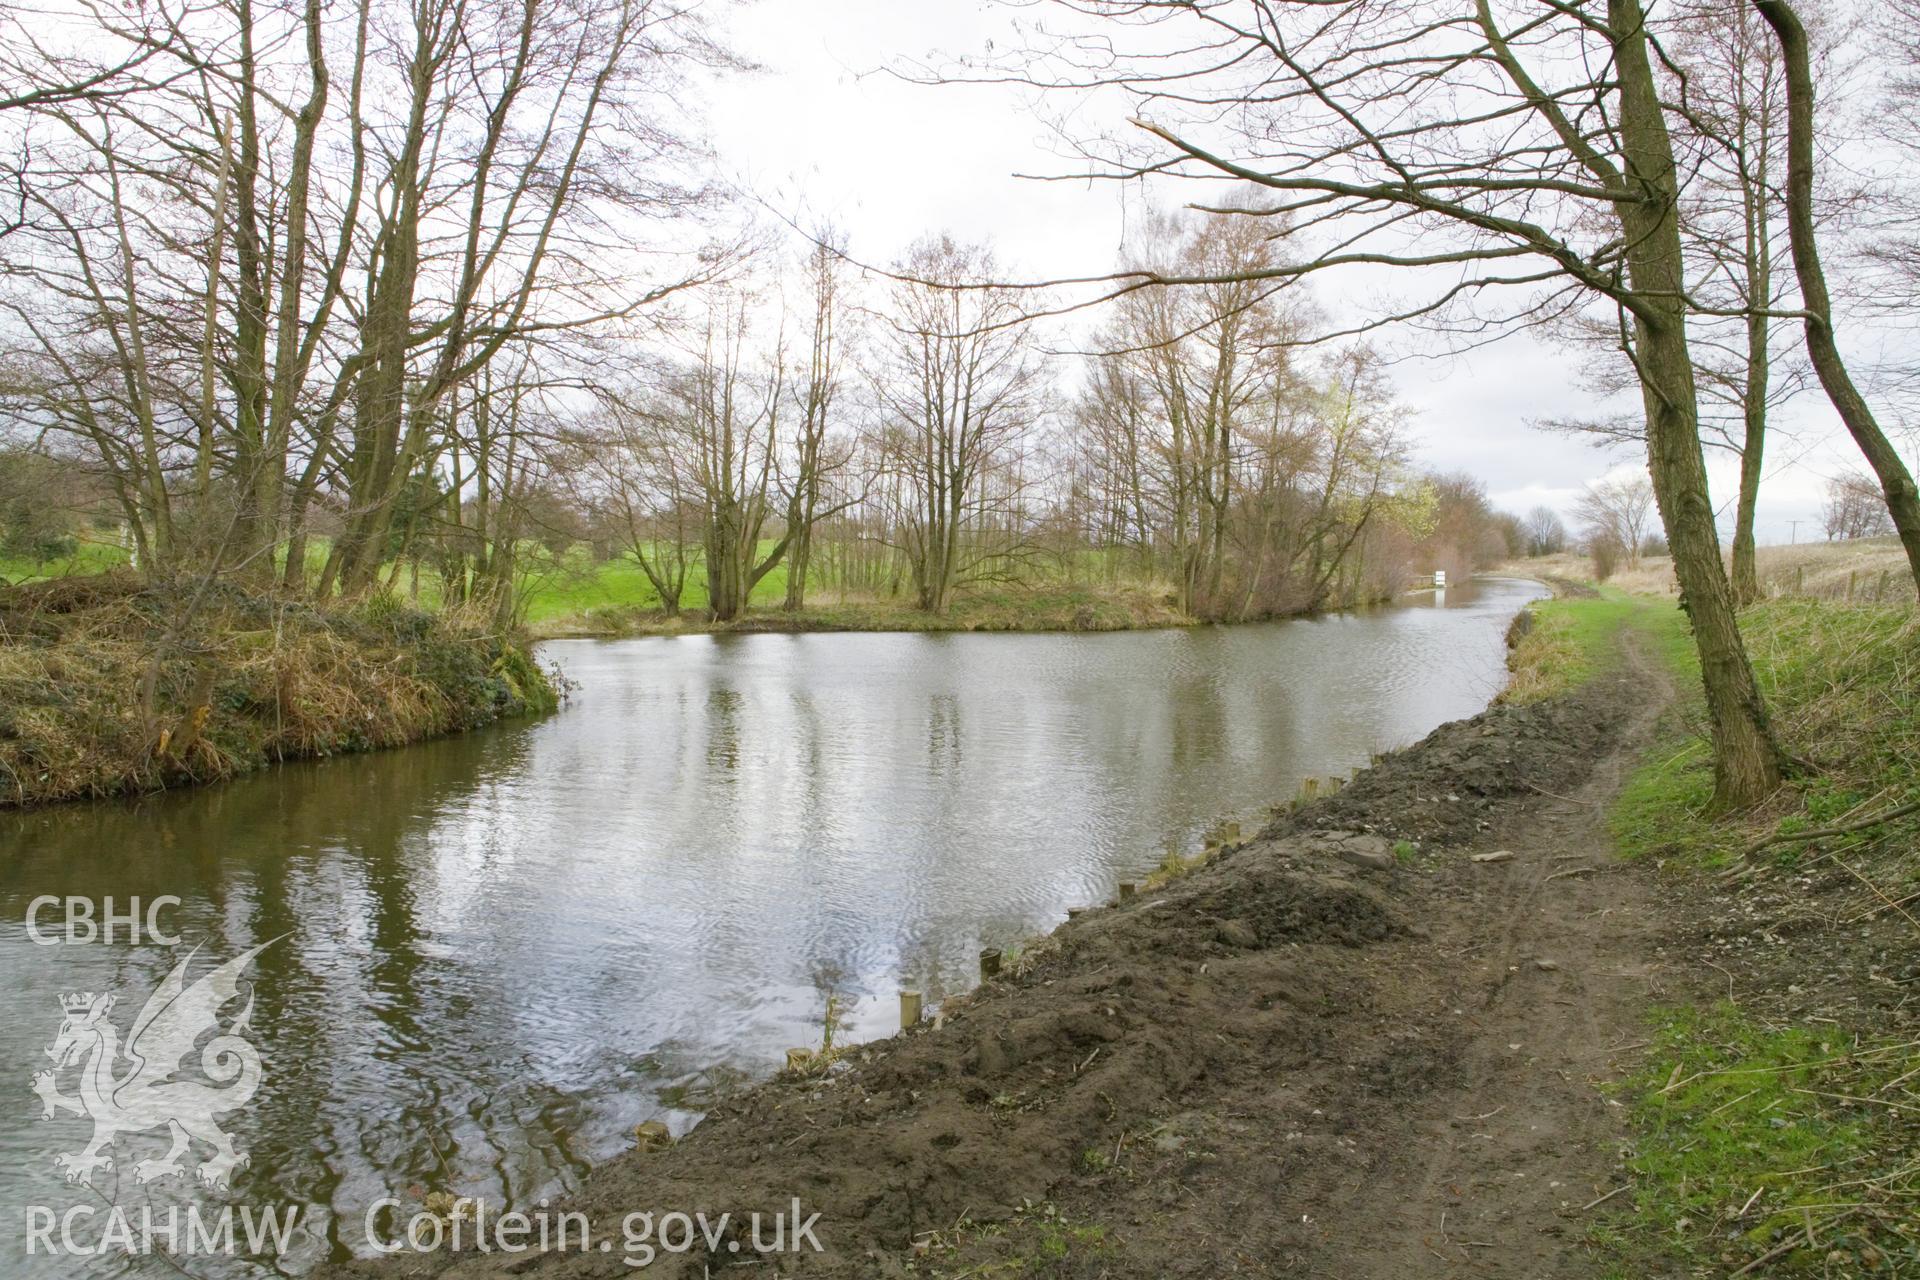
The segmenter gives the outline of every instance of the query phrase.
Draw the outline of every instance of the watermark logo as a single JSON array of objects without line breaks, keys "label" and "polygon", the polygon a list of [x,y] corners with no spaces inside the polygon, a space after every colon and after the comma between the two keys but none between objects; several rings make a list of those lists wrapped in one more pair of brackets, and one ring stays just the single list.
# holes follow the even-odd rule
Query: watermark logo
[{"label": "watermark logo", "polygon": [[[198,945],[181,958],[125,1027],[112,1016],[121,999],[113,992],[81,992],[60,996],[58,1028],[45,1052],[52,1065],[31,1075],[43,1122],[75,1116],[92,1122],[92,1136],[81,1149],[56,1154],[52,1163],[68,1184],[87,1187],[103,1205],[25,1206],[25,1253],[33,1256],[242,1256],[280,1261],[321,1256],[329,1246],[328,1218],[292,1204],[263,1207],[212,1202],[196,1193],[183,1205],[120,1205],[122,1158],[130,1159],[133,1184],[190,1178],[209,1191],[230,1192],[232,1176],[250,1162],[221,1124],[252,1103],[262,1084],[262,1055],[252,1040],[256,985],[248,968],[278,937],[192,976]],[[366,1212],[362,1246],[339,1239],[357,1254],[574,1252],[613,1255],[631,1270],[645,1268],[661,1257],[696,1253],[766,1257],[824,1251],[816,1231],[821,1213],[806,1214],[798,1197],[777,1213],[742,1215],[679,1211],[630,1213],[598,1233],[578,1210],[493,1211],[483,1200],[435,1192],[411,1215],[397,1198],[378,1199]],[[42,945],[128,941],[177,946],[181,939],[165,929],[164,913],[181,905],[177,897],[102,902],[49,896],[34,899],[27,918],[29,936]],[[163,1157],[132,1159],[159,1150],[158,1134],[171,1140]]]},{"label": "watermark logo", "polygon": [[[69,1183],[92,1185],[96,1172],[114,1168],[116,1139],[165,1128],[172,1144],[163,1158],[138,1160],[132,1170],[136,1184],[185,1174],[190,1166],[199,1183],[225,1189],[234,1170],[249,1163],[216,1119],[245,1107],[257,1093],[262,1077],[260,1053],[248,1038],[253,1007],[253,984],[242,980],[248,964],[275,939],[257,946],[189,982],[188,971],[199,948],[189,952],[145,1002],[124,1040],[110,1015],[118,999],[113,994],[85,992],[61,997],[61,1025],[46,1053],[54,1065],[33,1075],[33,1089],[43,1103],[43,1120],[65,1113],[90,1118],[95,1128],[83,1150],[58,1155],[54,1162]],[[244,1006],[223,1023],[222,1011],[244,995]],[[213,1152],[194,1166],[196,1142]]]},{"label": "watermark logo", "polygon": [[[97,914],[94,901],[85,897],[44,895],[30,902],[26,918],[26,934],[35,945],[85,944],[99,941],[112,945],[118,933],[135,946],[143,942],[142,925],[148,942],[174,948],[181,944],[179,936],[166,932],[161,923],[163,911],[181,906],[181,899],[170,894],[144,903],[137,897],[131,898],[122,910],[116,911],[114,898],[106,898]],[[59,919],[58,931],[51,926],[43,926],[42,915]]]}]

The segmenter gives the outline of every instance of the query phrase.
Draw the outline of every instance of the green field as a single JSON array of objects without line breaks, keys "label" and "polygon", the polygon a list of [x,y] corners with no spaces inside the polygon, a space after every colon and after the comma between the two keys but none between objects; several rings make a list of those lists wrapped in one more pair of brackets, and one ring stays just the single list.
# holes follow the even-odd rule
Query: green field
[{"label": "green field", "polygon": [[98,542],[82,542],[73,555],[40,562],[17,558],[0,557],[0,583],[18,583],[63,577],[97,574],[126,564],[129,556],[124,548],[114,543]]},{"label": "green field", "polygon": [[[659,596],[630,552],[596,564],[583,548],[576,548],[557,560],[541,551],[538,568],[521,575],[525,620],[536,629],[557,619],[583,617],[599,610],[651,611],[660,608]],[[776,606],[784,600],[788,582],[788,566],[783,559],[753,588],[749,608]],[[704,565],[696,562],[689,569],[680,604],[684,611],[706,610],[709,600]],[[763,543],[762,555],[771,550],[773,543]],[[423,595],[430,574],[423,574]]]},{"label": "green field", "polygon": [[[602,609],[654,610],[660,608],[660,598],[630,553],[596,564],[581,546],[556,559],[534,544],[529,544],[523,560],[537,567],[522,573],[526,620],[532,625]],[[116,543],[83,543],[75,554],[38,563],[23,559],[0,559],[0,581],[19,583],[100,573],[128,564],[128,552]],[[784,599],[788,577],[784,561],[765,576],[752,593],[751,606],[776,605]],[[689,570],[681,605],[689,611],[705,609],[709,604],[704,567],[696,562]],[[440,579],[424,562],[419,569],[419,601],[430,608],[440,603]],[[308,559],[315,572],[324,564],[328,545],[324,539],[309,544]],[[412,566],[404,563],[395,582],[395,591],[403,595],[411,594]]]},{"label": "green field", "polygon": [[[734,624],[737,629],[850,630],[1103,630],[1184,625],[1192,622],[1167,604],[1165,588],[1151,582],[1092,587],[1087,581],[1109,581],[1114,575],[1103,553],[1087,553],[1071,565],[1072,575],[1056,565],[1025,583],[979,583],[958,592],[947,614],[936,616],[917,609],[908,591],[892,598],[844,597],[815,581],[804,613],[780,612],[788,584],[788,564],[777,564],[752,590],[748,614]],[[683,619],[667,619],[660,611],[660,597],[631,553],[596,562],[582,544],[557,557],[535,542],[522,548],[519,581],[521,617],[534,636],[640,634],[702,629],[709,600],[704,565],[690,564],[681,601]],[[125,550],[111,544],[84,545],[75,556],[40,564],[0,561],[0,578],[15,583],[103,572],[127,563]],[[433,611],[442,603],[441,579],[428,562],[384,567],[396,598]],[[307,547],[310,567],[316,574],[327,556],[327,542],[318,539]],[[763,541],[762,555],[772,550],[772,541]]]}]

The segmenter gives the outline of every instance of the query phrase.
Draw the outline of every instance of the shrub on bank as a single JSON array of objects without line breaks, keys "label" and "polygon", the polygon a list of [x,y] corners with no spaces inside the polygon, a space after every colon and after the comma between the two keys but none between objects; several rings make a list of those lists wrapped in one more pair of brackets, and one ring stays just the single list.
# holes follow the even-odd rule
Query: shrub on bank
[{"label": "shrub on bank", "polygon": [[515,643],[468,618],[426,615],[381,596],[359,605],[320,606],[217,582],[145,582],[127,573],[41,583],[0,592],[0,806],[139,792],[223,780],[279,761],[400,745],[556,705],[554,684]]}]

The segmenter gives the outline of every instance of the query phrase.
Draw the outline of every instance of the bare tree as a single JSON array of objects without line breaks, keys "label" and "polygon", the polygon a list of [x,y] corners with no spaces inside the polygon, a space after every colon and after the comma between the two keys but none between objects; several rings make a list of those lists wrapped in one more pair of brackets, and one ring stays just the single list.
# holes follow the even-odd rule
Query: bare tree
[{"label": "bare tree", "polygon": [[[693,244],[646,243],[650,221],[705,208],[709,193],[689,168],[698,148],[663,123],[684,67],[728,63],[690,8],[660,0],[590,0],[578,5],[473,6],[461,0],[262,6],[251,0],[174,0],[127,9],[74,0],[60,11],[74,59],[30,47],[0,54],[0,92],[9,140],[21,144],[19,249],[0,266],[0,393],[18,421],[63,438],[101,473],[119,505],[140,565],[159,573],[187,563],[213,573],[240,572],[305,587],[313,520],[336,528],[320,578],[321,590],[376,590],[392,552],[457,527],[489,465],[513,472],[491,515],[505,520],[522,482],[542,490],[545,463],[523,447],[550,433],[547,413],[527,414],[537,398],[504,399],[535,347],[546,348],[535,383],[552,387],[552,350],[575,334],[604,333],[678,288],[728,268],[725,249],[696,262]],[[513,366],[504,383],[487,372],[498,358]],[[480,545],[513,554],[490,527]]]},{"label": "bare tree", "polygon": [[702,557],[713,618],[729,622],[745,610],[754,588],[783,560],[793,532],[790,527],[767,549],[761,539],[778,508],[773,483],[780,450],[782,413],[786,406],[785,353],[778,336],[769,351],[757,351],[750,315],[755,299],[740,287],[710,289],[698,347],[688,362],[668,376],[663,403],[667,420],[662,443],[679,457],[667,464],[688,478],[702,511]]},{"label": "bare tree", "polygon": [[[1894,188],[1894,199],[1868,250],[1869,257],[1887,268],[1886,279],[1893,287],[1895,308],[1909,312],[1920,306],[1920,185],[1910,179],[1920,155],[1920,0],[1887,0],[1875,8],[1887,68],[1883,92],[1873,104],[1878,140],[1904,157],[1907,180]],[[1905,373],[1909,380],[1916,374],[1910,363]]]},{"label": "bare tree", "polygon": [[1041,411],[1041,368],[1020,321],[1022,311],[1015,291],[990,284],[996,271],[989,251],[941,236],[920,240],[903,260],[884,321],[891,332],[884,359],[876,373],[876,392],[886,418],[881,427],[888,468],[898,479],[895,540],[909,563],[919,607],[936,614],[946,612],[956,586],[1002,566],[1026,540],[1016,510],[1026,487],[1018,445]]},{"label": "bare tree", "polygon": [[1617,572],[1620,558],[1625,550],[1610,534],[1601,533],[1588,536],[1585,540],[1586,551],[1591,562],[1595,581],[1603,583],[1607,581]]},{"label": "bare tree", "polygon": [[1072,405],[1069,448],[1078,480],[1096,514],[1090,535],[1098,547],[1127,550],[1142,572],[1152,573],[1162,537],[1161,512],[1166,508],[1158,461],[1161,456],[1159,429],[1164,426],[1163,416],[1152,411],[1150,385],[1134,363],[1120,354],[1093,357],[1085,371],[1085,384]]},{"label": "bare tree", "polygon": [[[1227,274],[1276,286],[1304,274],[1356,265],[1390,266],[1446,281],[1426,300],[1368,325],[1417,316],[1439,321],[1463,300],[1512,287],[1530,291],[1516,316],[1532,320],[1599,300],[1617,311],[1620,340],[1638,371],[1647,421],[1649,466],[1701,659],[1716,758],[1716,808],[1754,804],[1777,786],[1783,762],[1742,642],[1715,526],[1700,438],[1699,396],[1686,321],[1700,307],[1689,298],[1680,223],[1680,180],[1648,14],[1641,0],[1566,0],[1499,7],[1490,0],[1327,0],[1054,0],[1085,33],[1009,59],[994,71],[1056,92],[1108,87],[1131,95],[1146,147],[1088,143],[1093,172],[1128,181],[1153,173],[1257,185],[1268,197],[1258,209],[1219,216],[1293,220],[1293,235],[1319,235],[1321,251],[1259,271]],[[1218,277],[1141,271],[1120,287],[1209,283]]]},{"label": "bare tree", "polygon": [[[1765,467],[1771,413],[1803,390],[1809,375],[1795,344],[1782,342],[1781,316],[1794,305],[1792,281],[1774,269],[1787,237],[1780,178],[1785,169],[1786,107],[1783,61],[1771,33],[1746,0],[1680,0],[1664,32],[1661,87],[1670,106],[1677,159],[1689,177],[1682,191],[1680,222],[1690,301],[1698,305],[1689,325],[1700,397],[1700,425],[1704,444],[1728,451],[1741,461],[1734,509],[1730,583],[1737,606],[1758,599],[1754,528]],[[1638,388],[1641,379],[1630,352],[1620,348],[1618,317],[1583,308],[1552,326],[1553,332],[1580,355],[1580,383],[1595,396],[1607,397]],[[1539,425],[1608,446],[1646,447],[1647,429],[1644,413],[1544,418]]]},{"label": "bare tree", "polygon": [[1337,355],[1317,407],[1317,424],[1322,437],[1317,453],[1319,479],[1300,538],[1298,555],[1312,577],[1306,607],[1317,609],[1332,603],[1350,603],[1355,597],[1338,598],[1332,587],[1345,574],[1349,579],[1365,570],[1354,553],[1385,507],[1390,493],[1406,476],[1405,414],[1393,397],[1377,354],[1364,346],[1353,346]]},{"label": "bare tree", "polygon": [[840,508],[828,498],[830,482],[846,467],[852,456],[850,439],[835,439],[832,428],[842,380],[842,363],[845,353],[844,244],[831,231],[822,236],[805,264],[805,281],[810,303],[807,374],[796,390],[799,401],[785,511],[788,540],[788,579],[783,607],[789,612],[804,609],[816,526]]},{"label": "bare tree", "polygon": [[[1800,391],[1804,368],[1776,346],[1777,314],[1790,306],[1789,285],[1773,268],[1784,231],[1780,187],[1787,133],[1785,71],[1776,42],[1747,0],[1695,0],[1679,22],[1673,57],[1679,65],[1672,90],[1683,125],[1678,132],[1693,171],[1685,214],[1690,254],[1699,265],[1693,293],[1716,311],[1698,326],[1702,386],[1709,408],[1708,421],[1741,459],[1729,574],[1736,605],[1745,606],[1759,599],[1755,530],[1759,490],[1763,478],[1770,410]],[[1713,406],[1720,405],[1733,422],[1717,424]]]},{"label": "bare tree", "polygon": [[[680,140],[635,113],[636,104],[669,90],[676,59],[705,56],[704,37],[678,30],[691,20],[685,7],[648,0],[593,0],[562,15],[534,6],[475,12],[457,0],[430,0],[412,14],[395,54],[406,90],[371,245],[375,263],[352,358],[358,367],[346,464],[347,520],[322,576],[322,586],[355,590],[372,580],[402,478],[435,447],[431,427],[442,398],[473,375],[518,335],[624,317],[689,282],[614,289],[610,301],[597,296],[609,282],[598,270],[611,246],[573,238],[652,204],[686,202],[691,196],[648,170],[648,162],[671,154]],[[428,342],[418,339],[424,305]],[[467,132],[468,111],[480,127]]]},{"label": "bare tree", "polygon": [[640,392],[603,393],[607,407],[581,443],[574,475],[584,483],[584,500],[601,514],[648,580],[668,617],[679,617],[691,565],[696,562],[704,524],[705,505],[680,446],[675,410],[662,396],[650,401]]},{"label": "bare tree", "polygon": [[[1142,508],[1149,486],[1159,509],[1153,522],[1163,534],[1183,610],[1205,616],[1226,616],[1237,593],[1226,589],[1231,514],[1255,434],[1267,435],[1266,460],[1278,463],[1286,452],[1280,423],[1299,394],[1288,363],[1286,342],[1294,333],[1291,303],[1251,278],[1279,260],[1276,239],[1251,219],[1220,227],[1161,217],[1150,224],[1132,264],[1155,274],[1205,276],[1213,282],[1185,289],[1153,287],[1123,297],[1114,320],[1097,338],[1113,366],[1094,383],[1093,420],[1120,431],[1134,505]],[[1143,465],[1157,473],[1150,486],[1141,471]]]},{"label": "bare tree", "polygon": [[[81,0],[73,4],[0,5],[0,112],[102,101],[147,91],[184,72],[179,63],[167,56],[169,42],[180,35],[190,22],[197,5],[98,6]],[[98,30],[110,35],[107,41],[90,38]],[[50,27],[55,34],[51,42],[43,35]]]},{"label": "bare tree", "polygon": [[1827,484],[1827,494],[1822,514],[1824,530],[1829,541],[1888,536],[1895,530],[1877,481],[1870,475],[1857,470],[1848,470],[1830,479]]},{"label": "bare tree", "polygon": [[1535,506],[1525,518],[1522,525],[1527,555],[1537,557],[1557,554],[1566,549],[1568,539],[1565,524],[1557,512],[1547,506]]},{"label": "bare tree", "polygon": [[1916,585],[1920,587],[1920,493],[1907,466],[1881,428],[1871,408],[1851,376],[1838,345],[1832,302],[1818,244],[1816,197],[1816,98],[1811,41],[1798,13],[1789,0],[1754,0],[1755,6],[1777,36],[1785,64],[1788,105],[1788,183],[1787,206],[1793,258],[1802,296],[1807,350],[1821,385],[1876,476],[1892,521],[1902,541]]},{"label": "bare tree", "polygon": [[1635,475],[1624,479],[1598,481],[1589,485],[1576,502],[1576,513],[1581,522],[1584,536],[1589,542],[1604,540],[1619,548],[1626,558],[1629,569],[1637,568],[1647,538],[1655,504],[1652,486],[1644,475]]},{"label": "bare tree", "polygon": [[424,543],[436,551],[446,599],[453,601],[483,600],[491,606],[495,623],[503,630],[518,623],[523,604],[522,579],[556,566],[528,562],[543,541],[562,548],[571,538],[551,511],[550,492],[557,484],[570,398],[578,390],[571,376],[542,367],[542,352],[515,345],[484,367],[470,383],[448,398],[437,433],[443,439],[433,464],[422,464],[396,501],[396,518],[383,555],[394,561],[388,585],[408,553]]}]

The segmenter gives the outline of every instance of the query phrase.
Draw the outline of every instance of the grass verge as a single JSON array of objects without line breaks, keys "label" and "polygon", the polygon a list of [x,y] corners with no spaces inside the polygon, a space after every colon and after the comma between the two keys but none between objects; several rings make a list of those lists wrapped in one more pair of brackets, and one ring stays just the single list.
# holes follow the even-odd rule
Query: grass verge
[{"label": "grass verge", "polygon": [[81,541],[70,554],[45,560],[0,556],[0,586],[66,577],[78,577],[109,572],[126,567],[128,557],[126,551],[115,543],[95,541]]},{"label": "grass verge", "polygon": [[[1705,717],[1696,661],[1690,652],[1668,655],[1686,692],[1671,729],[1630,781],[1613,814],[1614,832],[1628,858],[1683,858],[1707,869],[1724,867],[1763,837],[1792,835],[1851,822],[1920,798],[1920,625],[1909,608],[1792,599],[1767,602],[1744,613],[1741,624],[1756,674],[1784,747],[1802,764],[1798,775],[1761,809],[1720,822],[1704,816],[1712,785],[1712,755],[1697,726]],[[1766,857],[1779,866],[1791,867],[1811,858],[1884,848],[1898,836],[1920,834],[1920,822],[1908,821],[1825,842],[1785,842],[1772,847]]]},{"label": "grass verge", "polygon": [[1911,961],[1920,926],[1908,904],[1920,896],[1920,819],[1911,817],[1842,834],[1773,844],[1747,857],[1762,841],[1856,823],[1920,798],[1920,627],[1909,608],[1781,598],[1745,612],[1742,632],[1783,746],[1801,763],[1795,776],[1766,804],[1750,813],[1709,819],[1712,773],[1696,660],[1685,646],[1666,650],[1683,693],[1666,731],[1629,780],[1608,817],[1622,856],[1655,863],[1703,900],[1693,947],[1743,1001],[1658,1010],[1648,1065],[1620,1087],[1634,1120],[1632,1212],[1598,1232],[1629,1276],[1677,1262],[1698,1275],[1898,1276],[1920,1274],[1920,1053],[1903,991],[1920,973]]},{"label": "grass verge", "polygon": [[1557,598],[1532,607],[1533,626],[1518,638],[1508,661],[1513,677],[1498,701],[1522,705],[1564,695],[1592,678],[1618,654],[1617,635],[1628,626],[1640,631],[1660,654],[1673,662],[1692,650],[1684,617],[1671,602],[1631,595],[1605,587],[1593,596]]},{"label": "grass verge", "polygon": [[1911,1157],[1920,1142],[1920,1112],[1909,1107],[1913,1044],[1857,1044],[1831,1026],[1770,1026],[1729,1004],[1657,1010],[1658,1029],[1646,1068],[1617,1089],[1628,1098],[1636,1137],[1626,1162],[1634,1190],[1631,1216],[1615,1215],[1595,1236],[1634,1275],[1647,1274],[1655,1257],[1676,1261],[1698,1275],[1910,1275],[1917,1260],[1913,1207],[1920,1202],[1920,1166]]}]

